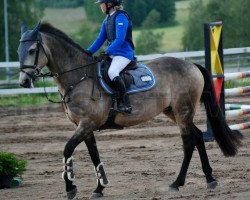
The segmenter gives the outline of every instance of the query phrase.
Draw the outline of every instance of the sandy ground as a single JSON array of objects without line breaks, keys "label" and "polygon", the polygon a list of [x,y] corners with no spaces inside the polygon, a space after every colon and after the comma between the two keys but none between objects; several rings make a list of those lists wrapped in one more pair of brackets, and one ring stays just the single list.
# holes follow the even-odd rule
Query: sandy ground
[{"label": "sandy ground", "polygon": [[[250,131],[244,131],[246,137],[237,156],[228,158],[224,157],[215,142],[206,143],[207,151],[218,185],[216,189],[212,190],[206,189],[206,182],[202,171],[199,157],[197,151],[194,152],[185,185],[179,192],[168,192],[168,186],[176,177],[179,171],[183,156],[181,138],[177,127],[166,116],[160,115],[157,118],[141,125],[118,131],[104,131],[95,133],[102,161],[105,165],[107,175],[110,181],[109,187],[105,189],[105,196],[102,200],[158,200],[173,199],[177,200],[192,199],[212,199],[223,200],[228,199],[246,200],[250,199]],[[37,200],[41,199],[52,200],[66,199],[64,182],[61,178],[64,145],[74,132],[74,127],[67,119],[59,106],[51,105],[33,108],[0,108],[0,151],[12,151],[22,158],[28,160],[27,172],[22,176],[23,186],[16,188],[0,190],[0,200]],[[76,184],[78,188],[78,199],[87,199],[96,186],[96,180],[92,164],[85,145],[81,143],[74,153],[75,162]],[[202,130],[206,129],[206,118],[201,107],[195,118],[195,122]],[[230,121],[230,123],[248,121],[249,115]],[[236,99],[241,102],[250,103],[250,96]]]}]

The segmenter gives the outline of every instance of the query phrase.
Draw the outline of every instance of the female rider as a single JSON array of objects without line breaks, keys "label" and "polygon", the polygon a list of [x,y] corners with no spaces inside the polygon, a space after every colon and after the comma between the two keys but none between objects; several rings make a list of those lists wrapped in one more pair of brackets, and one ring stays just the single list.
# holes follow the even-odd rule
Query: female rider
[{"label": "female rider", "polygon": [[98,51],[105,41],[107,40],[107,47],[105,51],[108,56],[112,58],[111,66],[108,71],[108,75],[119,95],[119,99],[117,108],[119,112],[126,113],[131,113],[132,109],[128,96],[126,92],[126,87],[123,80],[119,75],[119,74],[130,62],[134,60],[134,47],[132,39],[132,23],[129,16],[126,12],[122,10],[122,0],[99,0],[95,3],[99,3],[102,11],[104,13],[107,15],[105,20],[103,21],[100,32],[97,38],[93,43],[87,50],[91,55]]}]

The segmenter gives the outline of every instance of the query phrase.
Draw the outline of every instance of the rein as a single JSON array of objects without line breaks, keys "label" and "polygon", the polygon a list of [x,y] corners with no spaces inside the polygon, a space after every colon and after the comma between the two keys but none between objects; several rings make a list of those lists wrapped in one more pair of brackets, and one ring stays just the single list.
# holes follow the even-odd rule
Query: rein
[{"label": "rein", "polygon": [[40,72],[40,73],[36,75],[37,78],[41,77],[43,81],[44,92],[47,100],[52,103],[68,103],[70,102],[70,98],[69,97],[67,98],[68,94],[71,92],[75,89],[76,86],[85,80],[89,78],[95,78],[94,76],[90,76],[86,74],[85,73],[81,79],[70,86],[69,87],[66,91],[64,95],[63,96],[60,92],[61,97],[62,97],[60,101],[56,101],[52,100],[48,97],[48,93],[46,92],[44,78],[47,77],[52,77],[57,79],[63,75],[70,72],[76,71],[76,70],[84,68],[97,63],[99,61],[94,61],[94,62],[87,64],[83,66],[79,67],[69,70],[59,73],[55,73],[49,72],[44,74]]}]

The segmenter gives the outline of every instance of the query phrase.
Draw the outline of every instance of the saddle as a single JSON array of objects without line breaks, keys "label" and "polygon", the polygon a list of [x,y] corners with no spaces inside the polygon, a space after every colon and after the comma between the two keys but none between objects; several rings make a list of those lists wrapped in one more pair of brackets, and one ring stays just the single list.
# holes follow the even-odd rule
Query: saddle
[{"label": "saddle", "polygon": [[[143,63],[131,62],[122,72],[121,70],[120,77],[123,79],[127,89],[127,93],[130,94],[149,90],[153,88],[156,84],[156,80],[154,75],[152,71],[144,64]],[[108,75],[108,70],[110,66],[111,62],[110,58],[109,60],[104,60],[100,62],[98,62],[97,67],[97,73],[99,81],[99,82],[102,87],[107,93],[111,95],[112,99],[112,104],[106,123],[99,127],[100,130],[107,129],[122,129],[123,127],[115,123],[115,118],[117,114],[116,107],[116,103],[117,99],[116,91]]]},{"label": "saddle", "polygon": [[[136,93],[149,90],[153,88],[156,84],[156,80],[154,75],[153,73],[145,64],[132,61],[125,69],[121,71],[120,76],[123,79],[127,89],[127,93],[130,94]],[[97,66],[97,72],[100,85],[101,85],[106,92],[112,95],[116,94],[116,91],[108,75],[108,70],[110,66],[111,62],[111,60],[104,60],[100,62],[99,62]]]}]

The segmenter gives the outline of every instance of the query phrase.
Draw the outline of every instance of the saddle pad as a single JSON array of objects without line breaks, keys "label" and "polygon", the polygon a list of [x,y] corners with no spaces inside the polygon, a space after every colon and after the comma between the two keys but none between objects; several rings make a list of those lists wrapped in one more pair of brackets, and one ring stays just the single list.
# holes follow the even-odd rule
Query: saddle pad
[{"label": "saddle pad", "polygon": [[[153,73],[145,64],[141,63],[137,63],[137,68],[132,70],[127,70],[128,73],[133,77],[133,81],[129,88],[127,89],[127,93],[130,94],[149,90],[153,88],[156,84],[156,79]],[[102,68],[100,63],[98,63],[97,67],[97,71],[100,84],[106,92],[110,94],[114,94],[115,92],[105,81],[102,74]]]}]

